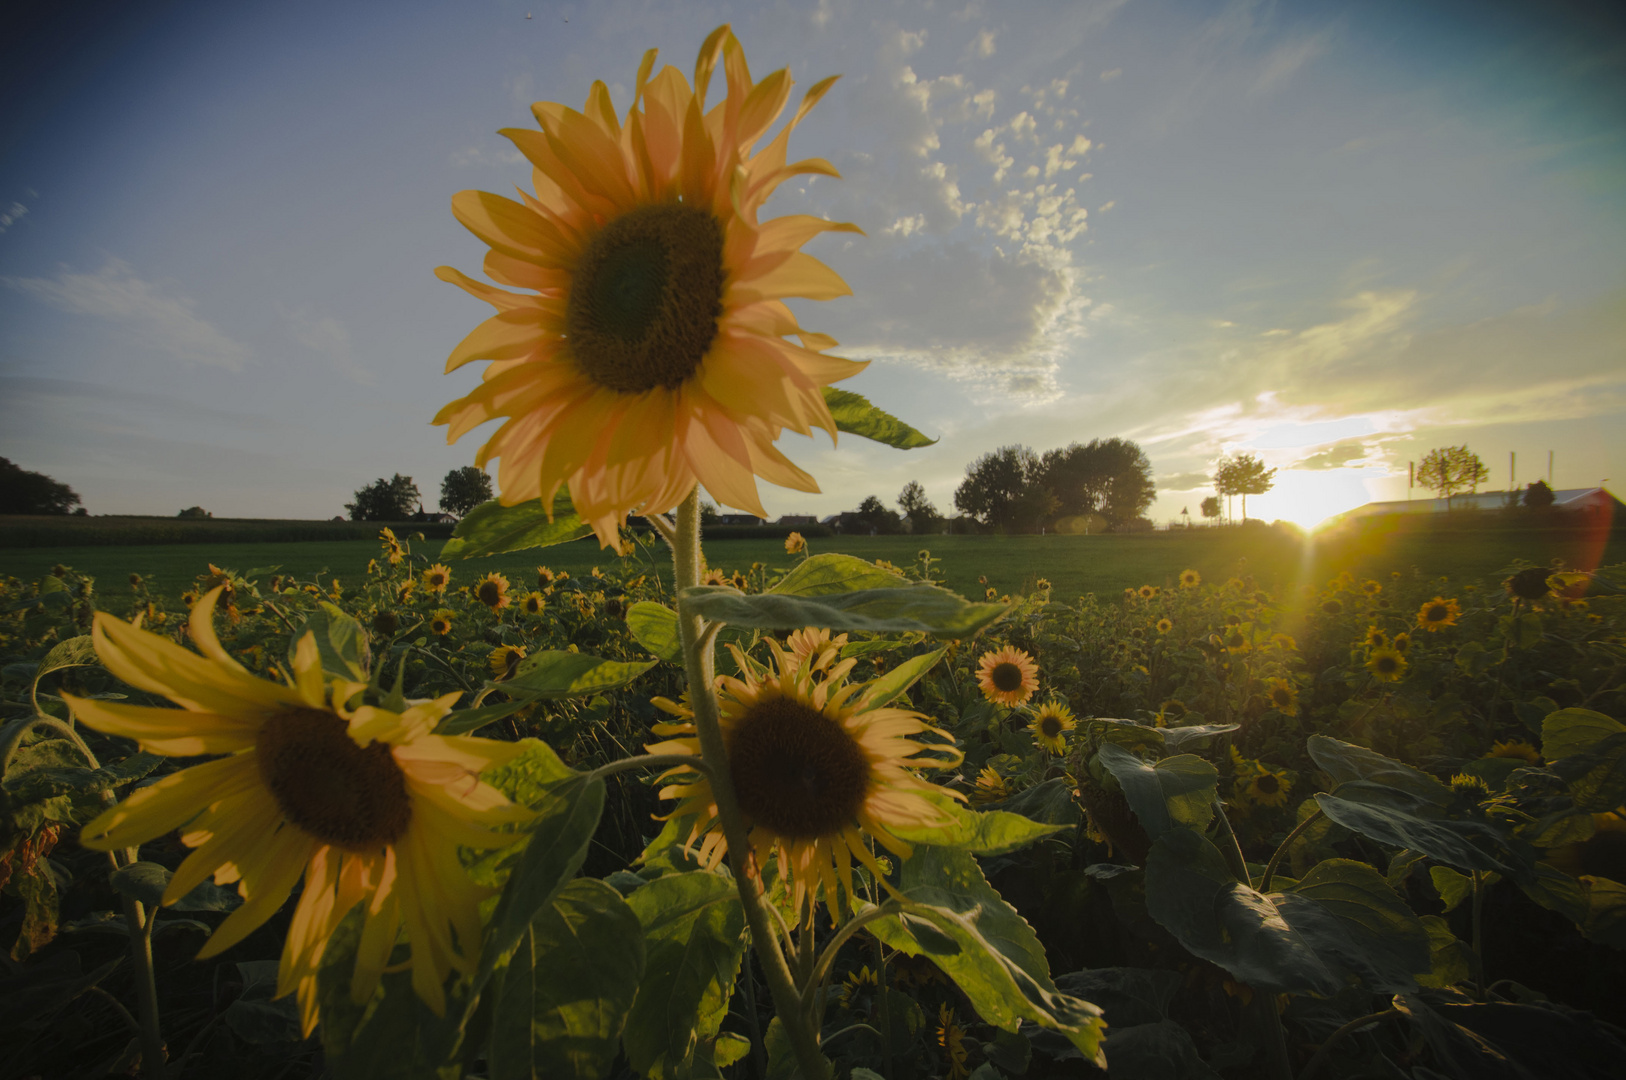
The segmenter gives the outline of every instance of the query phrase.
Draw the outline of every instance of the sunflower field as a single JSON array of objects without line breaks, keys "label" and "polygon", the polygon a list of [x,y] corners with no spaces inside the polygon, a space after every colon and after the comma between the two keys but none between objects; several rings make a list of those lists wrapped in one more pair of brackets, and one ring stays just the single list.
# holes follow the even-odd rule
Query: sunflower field
[{"label": "sunflower field", "polygon": [[[756,79],[726,25],[705,39],[691,78],[645,54],[624,116],[597,81],[581,110],[538,102],[535,128],[504,130],[531,166],[533,194],[458,193],[452,212],[488,246],[484,283],[446,266],[437,275],[497,309],[450,352],[447,372],[487,361],[479,384],[436,416],[453,440],[496,421],[475,462],[499,461],[500,498],[472,510],[434,553],[384,528],[366,573],[346,579],[209,565],[174,603],[135,574],[112,587],[62,564],[36,581],[0,578],[0,1076],[789,1079],[1072,1077],[1614,1077],[1626,1056],[1619,992],[1626,938],[1626,569],[1517,564],[1487,583],[1394,574],[1272,593],[1240,567],[1223,581],[1177,566],[1116,596],[956,595],[928,549],[906,566],[814,549],[793,533],[772,565],[709,566],[700,541],[700,493],[761,516],[757,479],[808,492],[818,484],[774,445],[784,430],[843,432],[907,450],[930,440],[836,383],[862,371],[783,302],[844,295],[844,281],[800,246],[847,223],[758,213],[787,178],[836,173],[824,160],[788,158],[788,135],[836,80],[816,82],[771,138],[792,86],[785,70]],[[571,575],[545,565],[549,547],[590,536],[605,550],[601,566]],[[535,551],[535,572],[471,574],[462,559]]]}]

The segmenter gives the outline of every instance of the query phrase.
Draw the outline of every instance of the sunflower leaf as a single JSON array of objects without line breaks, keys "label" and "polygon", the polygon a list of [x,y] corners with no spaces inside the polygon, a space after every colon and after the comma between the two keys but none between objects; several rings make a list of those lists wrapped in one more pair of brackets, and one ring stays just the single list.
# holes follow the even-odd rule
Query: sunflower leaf
[{"label": "sunflower leaf", "polygon": [[370,657],[369,635],[359,622],[334,604],[324,601],[307,615],[298,630],[289,637],[288,660],[291,667],[295,662],[298,646],[306,633],[312,633],[318,649],[322,670],[331,675],[359,682],[367,682]]},{"label": "sunflower leaf", "polygon": [[1111,742],[1103,742],[1099,751],[1101,761],[1117,781],[1141,825],[1152,841],[1178,825],[1205,828],[1211,818],[1218,773],[1212,764],[1195,755],[1183,754],[1150,762]]},{"label": "sunflower leaf", "polygon": [[1018,814],[1000,810],[976,811],[968,809],[946,793],[934,793],[924,795],[951,820],[946,824],[930,826],[892,825],[889,830],[908,843],[966,851],[978,855],[997,855],[1017,850],[1066,829],[1070,826],[1037,822]]},{"label": "sunflower leaf", "polygon": [[746,595],[726,586],[695,586],[684,590],[679,599],[680,610],[719,622],[762,629],[791,629],[807,627],[881,632],[920,631],[947,637],[967,637],[1004,615],[1008,606],[998,603],[971,603],[940,587],[918,583],[898,588],[867,588],[835,595],[803,596],[776,594]]},{"label": "sunflower leaf", "polygon": [[947,645],[934,651],[910,658],[869,683],[864,693],[864,697],[870,707],[876,708],[889,705],[907,692],[916,682],[937,665],[947,651]]},{"label": "sunflower leaf", "polygon": [[628,628],[636,641],[651,654],[673,663],[682,663],[682,653],[680,632],[676,613],[664,605],[653,601],[640,601],[628,607],[625,618]]},{"label": "sunflower leaf", "polygon": [[1420,851],[1439,861],[1463,870],[1497,871],[1519,879],[1528,876],[1517,863],[1511,864],[1488,853],[1482,846],[1503,847],[1509,838],[1488,823],[1424,817],[1392,805],[1347,799],[1322,793],[1314,796],[1321,810],[1336,824],[1388,845]]},{"label": "sunflower leaf", "polygon": [[453,536],[442,548],[439,557],[443,559],[466,559],[564,543],[590,535],[593,529],[575,513],[567,496],[562,494],[555,499],[551,516],[540,499],[505,508],[498,500],[487,501],[468,513],[453,530]]},{"label": "sunflower leaf", "polygon": [[900,449],[911,449],[934,445],[938,440],[928,438],[909,425],[873,405],[864,397],[856,393],[826,386],[823,390],[824,398],[839,431],[850,433]]},{"label": "sunflower leaf", "polygon": [[535,699],[552,699],[590,695],[624,686],[653,667],[656,661],[632,662],[611,661],[587,654],[558,650],[547,650],[528,656],[521,660],[513,677],[493,685],[515,696],[525,696]]},{"label": "sunflower leaf", "polygon": [[768,591],[773,594],[792,596],[820,596],[847,593],[863,589],[893,588],[907,584],[907,580],[901,575],[854,556],[835,553],[825,553],[809,557],[788,573]]}]

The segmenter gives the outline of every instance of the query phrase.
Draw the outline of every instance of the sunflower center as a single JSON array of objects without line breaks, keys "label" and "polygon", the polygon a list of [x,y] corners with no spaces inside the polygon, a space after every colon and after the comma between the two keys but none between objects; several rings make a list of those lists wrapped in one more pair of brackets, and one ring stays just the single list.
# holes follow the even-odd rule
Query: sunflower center
[{"label": "sunflower center", "polygon": [[409,825],[411,809],[404,776],[386,744],[375,742],[361,748],[350,737],[342,720],[329,712],[300,710],[275,715],[261,729],[256,746],[260,775],[288,820],[317,839],[352,852],[369,853],[399,839]]},{"label": "sunflower center", "polygon": [[1061,719],[1053,715],[1048,715],[1040,719],[1040,732],[1047,739],[1057,738],[1063,730]]},{"label": "sunflower center", "polygon": [[1271,795],[1277,793],[1280,789],[1280,785],[1278,779],[1272,774],[1267,773],[1256,779],[1256,786],[1259,791],[1266,795]]},{"label": "sunflower center", "polygon": [[486,605],[494,607],[501,599],[502,594],[499,586],[495,582],[487,581],[481,583],[478,587],[478,599]]},{"label": "sunflower center", "polygon": [[1601,829],[1581,845],[1581,873],[1608,878],[1617,881],[1626,876],[1626,833],[1611,829]]},{"label": "sunflower center", "polygon": [[871,765],[856,741],[839,723],[801,702],[777,697],[756,704],[733,730],[728,744],[729,767],[740,805],[752,819],[789,840],[810,840],[838,833],[854,821],[870,786]]},{"label": "sunflower center", "polygon": [[725,279],[722,228],[713,214],[690,205],[669,203],[639,207],[609,222],[588,243],[577,266],[567,308],[566,330],[576,362],[589,379],[608,389],[627,394],[678,387],[693,374],[715,338]]},{"label": "sunflower center", "polygon": [[1448,610],[1442,605],[1437,605],[1429,608],[1427,615],[1428,621],[1441,621],[1447,617]]},{"label": "sunflower center", "polygon": [[1279,707],[1285,706],[1291,702],[1291,695],[1286,689],[1277,689],[1273,694],[1273,702]]},{"label": "sunflower center", "polygon": [[989,679],[998,691],[1008,693],[1018,691],[1023,683],[1023,677],[1022,670],[1019,665],[1007,661],[994,665],[990,672]]}]

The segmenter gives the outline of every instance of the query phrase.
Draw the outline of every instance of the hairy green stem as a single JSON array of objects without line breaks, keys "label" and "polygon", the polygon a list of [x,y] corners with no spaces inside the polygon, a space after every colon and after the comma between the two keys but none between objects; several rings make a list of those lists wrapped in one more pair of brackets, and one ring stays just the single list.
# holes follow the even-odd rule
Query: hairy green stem
[{"label": "hairy green stem", "polygon": [[1301,836],[1311,825],[1325,815],[1319,808],[1297,825],[1281,843],[1273,854],[1267,865],[1259,885],[1259,892],[1267,892],[1280,862],[1291,844]]},{"label": "hairy green stem", "polygon": [[[1245,1009],[1251,1025],[1263,1041],[1266,1058],[1265,1074],[1273,1080],[1293,1080],[1285,1038],[1276,1002],[1276,995],[1255,989],[1251,1000]],[[1251,886],[1251,880],[1240,844],[1226,816],[1223,803],[1216,797],[1212,804],[1220,831],[1228,842],[1221,849],[1231,869],[1240,881]]]},{"label": "hairy green stem", "polygon": [[679,507],[672,545],[680,630],[686,675],[702,759],[712,764],[711,785],[735,880],[753,942],[778,1015],[794,1050],[803,1080],[828,1080],[828,1066],[819,1048],[817,1030],[801,1007],[800,995],[765,909],[759,875],[753,867],[748,829],[735,792],[727,762],[714,683],[714,659],[701,617],[683,612],[681,596],[684,589],[699,585],[701,561],[698,496],[696,487]]},{"label": "hairy green stem", "polygon": [[152,934],[157,912],[155,908],[150,915],[144,911],[143,904],[127,895],[122,898],[130,946],[130,954],[134,966],[140,1029],[140,1041],[142,1052],[141,1075],[150,1080],[162,1080],[165,1074],[166,1054],[160,1027],[152,948]]},{"label": "hairy green stem", "polygon": [[1483,1000],[1485,996],[1486,978],[1486,967],[1483,950],[1482,926],[1483,922],[1483,899],[1486,888],[1485,880],[1487,875],[1475,869],[1472,873],[1472,948],[1475,958],[1476,967],[1475,978],[1476,1000]]},{"label": "hairy green stem", "polygon": [[707,763],[693,755],[683,754],[665,754],[663,755],[644,755],[614,760],[593,770],[588,776],[588,782],[626,771],[642,768],[665,768],[681,766],[705,773],[709,776],[713,775],[713,771]]}]

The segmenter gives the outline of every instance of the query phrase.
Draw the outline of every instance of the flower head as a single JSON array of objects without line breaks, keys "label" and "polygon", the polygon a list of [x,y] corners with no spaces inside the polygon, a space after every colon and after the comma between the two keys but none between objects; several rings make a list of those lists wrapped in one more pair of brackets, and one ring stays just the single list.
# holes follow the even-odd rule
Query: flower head
[{"label": "flower head", "polygon": [[1030,656],[1022,650],[1008,646],[1000,650],[987,652],[980,658],[977,676],[978,684],[986,699],[997,704],[1012,706],[1021,705],[1029,699],[1038,687],[1038,669]]},{"label": "flower head", "polygon": [[524,646],[504,644],[494,648],[488,655],[487,663],[495,681],[504,681],[513,677],[517,671],[520,662],[528,654]]},{"label": "flower head", "polygon": [[1390,682],[1397,682],[1404,678],[1408,666],[1404,655],[1392,647],[1383,647],[1373,650],[1369,655],[1364,666],[1374,676],[1380,680]]},{"label": "flower head", "polygon": [[787,554],[797,554],[805,551],[807,546],[806,541],[802,535],[798,532],[792,531],[786,538],[784,546]]},{"label": "flower head", "polygon": [[1044,704],[1038,709],[1030,726],[1030,730],[1036,742],[1052,753],[1061,754],[1066,751],[1066,736],[1076,725],[1076,719],[1064,703],[1054,700]]},{"label": "flower head", "polygon": [[1247,798],[1258,805],[1271,806],[1280,806],[1285,803],[1292,786],[1292,781],[1285,772],[1278,772],[1267,769],[1262,766],[1256,769],[1244,792]]},{"label": "flower head", "polygon": [[[801,661],[769,639],[773,668],[762,674],[732,645],[743,678],[720,677],[721,728],[727,755],[726,767],[751,830],[750,842],[758,867],[777,851],[780,871],[791,883],[798,912],[803,910],[822,883],[826,903],[834,905],[840,891],[851,893],[853,859],[884,880],[866,836],[900,858],[908,858],[913,847],[891,831],[896,827],[945,823],[948,817],[940,804],[948,791],[919,778],[916,769],[955,767],[962,756],[947,743],[948,736],[915,712],[875,705],[866,694],[867,685],[846,682],[857,658],[832,662],[834,654],[821,649],[816,662]],[[700,857],[710,867],[720,863],[727,843],[717,823],[718,810],[709,779],[681,766],[664,773],[660,798],[680,800],[671,816],[693,818],[689,842],[699,841]],[[699,754],[699,742],[688,706],[657,698],[654,704],[679,720],[656,725],[655,732],[668,740],[646,747],[651,753]],[[930,747],[910,737],[926,733],[946,740]]]},{"label": "flower head", "polygon": [[533,591],[526,594],[520,601],[520,607],[527,615],[540,615],[546,605],[545,597],[539,592]]},{"label": "flower head", "polygon": [[1148,585],[1143,585],[1138,590],[1138,597],[1144,600],[1149,600],[1154,598],[1158,595],[1159,590],[1156,586]]},{"label": "flower head", "polygon": [[980,771],[970,796],[971,804],[982,805],[1002,801],[1010,796],[1010,791],[1004,779],[990,764]]},{"label": "flower head", "polygon": [[1377,625],[1369,625],[1363,643],[1370,648],[1382,647],[1390,644],[1387,632]]},{"label": "flower head", "polygon": [[1446,599],[1438,596],[1422,605],[1417,614],[1417,625],[1421,628],[1432,632],[1454,625],[1461,612],[1457,599]]},{"label": "flower head", "polygon": [[444,609],[434,611],[430,618],[430,629],[436,636],[443,637],[450,633],[452,628],[453,612]]},{"label": "flower head", "polygon": [[351,999],[364,1003],[373,993],[403,924],[411,950],[412,984],[419,997],[439,1014],[444,1010],[443,983],[452,969],[471,974],[480,954],[479,892],[459,864],[458,847],[507,847],[517,837],[492,828],[522,821],[529,815],[479,779],[480,772],[523,752],[516,744],[431,733],[456,699],[452,694],[396,712],[370,705],[350,706],[365,686],[323,676],[314,633],[297,645],[291,685],[258,679],[227,655],[212,628],[218,586],[196,605],[188,629],[199,654],[98,612],[92,633],[98,656],[109,670],[133,687],[174,700],[180,709],[156,708],[64,696],[85,725],[136,741],[145,752],[182,757],[224,755],[183,769],[140,790],[84,827],[81,843],[102,850],[139,845],[179,828],[190,853],[166,888],[162,901],[172,904],[212,875],[217,884],[236,883],[245,901],[216,928],[198,956],[215,956],[243,939],[279,909],[302,877],[304,882],[282,955],[277,995],[297,991],[305,1033],[317,1022],[316,977],[328,938],[351,907],[364,902],[367,914],[351,984]]},{"label": "flower head", "polygon": [[443,593],[449,585],[452,570],[443,564],[435,563],[422,572],[422,577],[425,588],[431,592],[438,594]]},{"label": "flower head", "polygon": [[510,601],[507,592],[509,585],[507,578],[500,573],[492,572],[482,577],[474,588],[474,596],[482,604],[493,611],[498,611],[508,606]]},{"label": "flower head", "polygon": [[[504,421],[476,455],[478,465],[500,457],[501,501],[507,506],[541,498],[549,506],[561,485],[606,547],[618,547],[618,528],[628,512],[659,513],[675,508],[699,482],[724,503],[764,517],[755,479],[813,492],[817,483],[773,446],[783,429],[837,431],[821,390],[865,365],[824,355],[834,340],[802,329],[783,298],[831,299],[851,292],[836,274],[799,247],[824,231],[858,232],[856,227],[798,214],[760,223],[758,213],[777,185],[798,174],[838,175],[828,163],[815,159],[787,165],[788,135],[835,81],[822,80],[805,95],[793,119],[759,150],[755,149],[788,101],[791,81],[783,69],[754,82],[737,39],[724,25],[700,47],[693,86],[671,65],[653,74],[655,51],[645,54],[623,122],[603,82],[595,82],[582,111],[544,101],[531,109],[542,130],[503,130],[533,167],[537,195],[518,202],[483,192],[462,192],[452,200],[455,217],[492,248],[484,263],[487,276],[524,294],[491,287],[444,266],[436,274],[499,309],[452,351],[446,370],[480,359],[492,361],[479,388],[446,406],[435,418],[453,440],[491,419]],[[706,94],[719,61],[727,82],[724,100],[707,110]]]},{"label": "flower head", "polygon": [[1165,617],[1160,619],[1155,626],[1158,633],[1163,634],[1170,632],[1173,628],[1173,624],[1171,620]]},{"label": "flower head", "polygon": [[1523,760],[1532,765],[1538,765],[1541,761],[1541,754],[1531,743],[1521,740],[1495,741],[1492,749],[1483,756],[1487,758],[1510,758]]},{"label": "flower head", "polygon": [[1179,579],[1180,586],[1184,588],[1192,588],[1201,584],[1201,577],[1199,572],[1194,569],[1188,569],[1181,572]]},{"label": "flower head", "polygon": [[1504,587],[1510,595],[1523,600],[1532,602],[1541,600],[1547,597],[1551,591],[1548,579],[1551,571],[1543,567],[1530,567],[1519,571],[1505,580]]},{"label": "flower head", "polygon": [[1267,684],[1268,690],[1267,695],[1272,707],[1286,716],[1296,716],[1298,712],[1298,689],[1289,680],[1282,678],[1271,678]]}]

